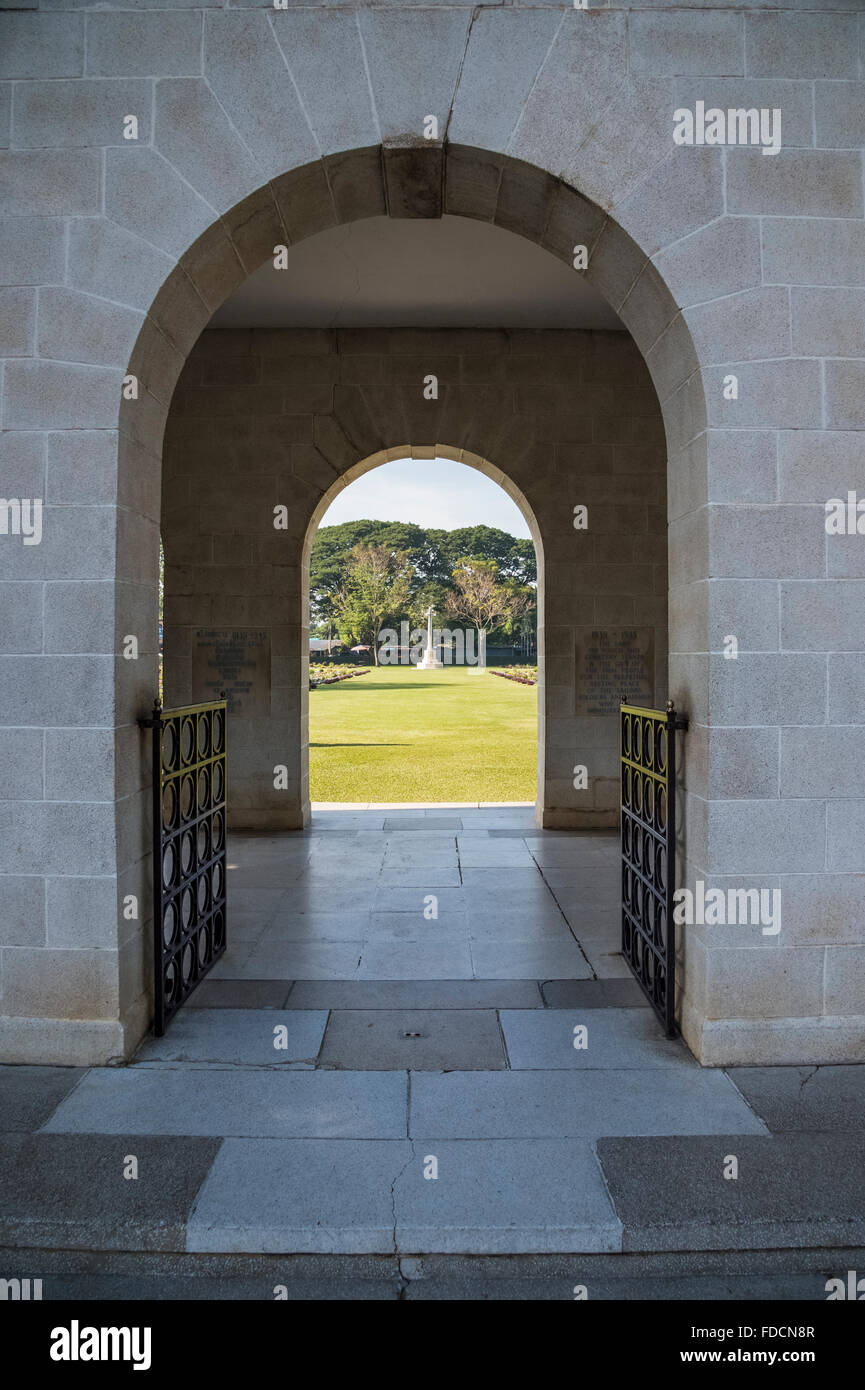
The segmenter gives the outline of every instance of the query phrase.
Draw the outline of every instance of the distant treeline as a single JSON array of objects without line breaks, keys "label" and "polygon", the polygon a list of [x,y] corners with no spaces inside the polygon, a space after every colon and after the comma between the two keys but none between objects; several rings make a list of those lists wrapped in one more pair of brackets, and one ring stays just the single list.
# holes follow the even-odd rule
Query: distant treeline
[{"label": "distant treeline", "polygon": [[[320,528],[313,544],[310,568],[311,632],[316,636],[338,635],[347,641],[360,635],[350,630],[344,595],[347,574],[357,547],[382,547],[396,556],[408,558],[410,570],[407,595],[399,610],[386,615],[391,625],[406,618],[414,627],[426,626],[426,610],[432,606],[435,619],[445,619],[449,595],[455,592],[454,573],[467,560],[483,561],[495,569],[497,580],[512,592],[520,590],[533,595],[537,577],[535,549],[532,540],[519,539],[499,529],[481,525],[447,531],[406,523],[364,519]],[[489,640],[533,645],[536,617],[533,606],[524,617],[489,630]]]}]

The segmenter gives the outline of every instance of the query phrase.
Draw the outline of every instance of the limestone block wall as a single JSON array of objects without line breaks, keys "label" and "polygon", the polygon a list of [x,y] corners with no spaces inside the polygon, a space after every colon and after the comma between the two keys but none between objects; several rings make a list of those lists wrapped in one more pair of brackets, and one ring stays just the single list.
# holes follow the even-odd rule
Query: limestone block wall
[{"label": "limestone block wall", "polygon": [[[626,2],[579,10],[563,5],[250,6],[177,4],[163,10],[69,0],[23,0],[0,14],[0,473],[3,496],[43,500],[43,540],[25,547],[20,534],[0,534],[0,1057],[20,1061],[100,1062],[129,1052],[147,1024],[149,773],[137,719],[153,697],[162,436],[175,384],[189,351],[219,305],[274,248],[363,216],[469,216],[522,234],[570,264],[575,243],[589,247],[587,278],[614,307],[645,358],[663,413],[668,453],[670,693],[691,715],[680,809],[685,880],[779,887],[784,925],[776,937],[740,927],[686,927],[681,931],[684,1035],[704,1063],[862,1060],[865,1031],[865,804],[856,754],[865,720],[862,536],[825,533],[825,501],[863,491],[865,236],[862,178],[865,19],[858,0]],[[674,112],[698,104],[782,111],[782,149],[674,144]],[[120,395],[128,372],[142,384],[135,402]],[[139,660],[122,658],[126,635],[139,636]],[[126,115],[138,116],[138,140],[124,138]],[[438,139],[423,136],[426,115],[437,115]],[[739,638],[736,661],[723,653],[729,635]]]},{"label": "limestone block wall", "polygon": [[[471,462],[501,482],[522,506],[535,536],[540,563],[539,818],[547,826],[614,826],[618,824],[618,722],[615,714],[580,714],[575,686],[575,652],[592,628],[640,631],[650,644],[652,696],[667,699],[666,589],[666,458],[660,407],[642,357],[627,333],[464,330],[206,330],[187,360],[169,413],[164,452],[162,532],[165,549],[165,691],[169,704],[206,697],[193,680],[192,651],[196,629],[268,628],[271,644],[270,716],[232,719],[230,820],[237,826],[299,826],[309,818],[307,710],[308,586],[304,553],[331,498],[365,468],[388,457],[442,455]],[[588,789],[574,790],[574,767],[582,763],[588,770]],[[274,530],[274,508],[282,503],[290,512],[286,529]],[[432,373],[438,380],[438,399],[424,399],[424,380]],[[288,788],[274,789],[274,766],[289,768]],[[587,508],[586,529],[574,529],[574,506]]]}]

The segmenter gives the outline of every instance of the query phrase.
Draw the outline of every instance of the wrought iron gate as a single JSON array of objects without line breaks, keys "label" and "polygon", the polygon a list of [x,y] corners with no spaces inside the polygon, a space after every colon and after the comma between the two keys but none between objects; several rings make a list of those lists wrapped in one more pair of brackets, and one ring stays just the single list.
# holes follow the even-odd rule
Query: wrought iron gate
[{"label": "wrought iron gate", "polygon": [[138,722],[152,730],[154,938],[154,1033],[162,1037],[167,1023],[226,949],[226,701],[221,700],[164,711],[156,700],[152,716]]},{"label": "wrought iron gate", "polygon": [[670,1036],[675,1036],[675,926],[673,920],[673,895],[675,887],[676,809],[676,731],[688,729],[688,721],[669,702],[664,712],[622,703],[620,712],[622,924],[622,953]]}]

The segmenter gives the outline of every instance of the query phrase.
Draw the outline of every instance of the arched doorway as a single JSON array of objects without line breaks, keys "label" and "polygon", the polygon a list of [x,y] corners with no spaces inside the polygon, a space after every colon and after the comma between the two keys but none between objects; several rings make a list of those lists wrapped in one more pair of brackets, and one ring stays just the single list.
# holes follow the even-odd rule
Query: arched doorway
[{"label": "arched doorway", "polygon": [[[415,753],[410,742],[383,757],[371,759],[370,768],[382,768],[387,778],[383,788],[371,784],[364,795],[362,781],[352,778],[353,794],[348,794],[331,771],[324,792],[311,781],[311,801],[327,802],[447,801],[465,803],[470,791],[475,801],[527,800],[529,793],[521,778],[513,782],[508,795],[493,794],[497,780],[493,774],[486,789],[475,763],[484,756],[506,762],[510,755],[508,749],[492,747],[484,755],[479,748],[470,754],[471,730],[464,726],[479,717],[475,696],[482,704],[491,684],[488,680],[483,689],[464,677],[476,673],[479,657],[474,631],[464,623],[445,618],[443,608],[436,620],[437,629],[444,628],[450,648],[452,628],[462,639],[457,651],[440,652],[462,715],[448,711],[447,695],[438,702],[431,726],[426,727],[427,715],[423,720],[424,735],[415,734]],[[531,662],[537,668],[532,713],[533,775],[531,797],[538,815],[543,796],[543,753],[537,737],[537,712],[542,708],[544,664],[542,639],[544,590],[543,543],[538,523],[524,494],[489,461],[467,451],[439,446],[435,450],[435,462],[429,464],[429,446],[409,446],[403,451],[388,449],[360,462],[327,490],[310,521],[303,547],[303,602],[306,608],[310,601],[310,560],[318,530],[331,519],[335,499],[347,502],[346,491],[356,482],[391,462],[398,467],[401,461],[414,460],[425,467],[425,499],[430,503],[442,487],[459,488],[461,475],[473,470],[495,485],[485,496],[492,501],[497,490],[514,506],[505,505],[503,526],[514,526],[506,517],[510,514],[531,538],[535,561],[531,592],[531,625],[538,638],[533,637]],[[410,628],[417,633],[414,622],[401,624],[401,633],[393,636],[406,644],[397,652],[385,652],[377,677],[404,676],[399,688],[407,694],[412,689],[411,662],[420,659],[417,651],[412,655],[409,642]],[[421,748],[423,764],[430,774],[425,792],[423,771],[412,778],[412,792],[399,789],[400,761],[416,757]],[[404,516],[413,505],[412,516],[435,527],[437,523],[424,516],[422,501],[402,502]],[[375,491],[365,492],[364,514],[385,504]],[[501,660],[516,664],[515,653],[503,650],[496,656],[490,652],[489,664],[494,666]],[[521,691],[520,711],[512,716],[523,723],[528,696]],[[449,482],[443,485],[438,478],[438,463],[444,463]],[[419,617],[423,606],[414,601],[411,608],[424,630],[427,623]],[[481,512],[466,510],[474,525],[480,522]],[[433,676],[431,686],[448,684],[446,677]],[[524,735],[519,733],[519,755],[522,768]],[[302,666],[301,681],[304,688],[310,687]],[[469,770],[455,771],[458,763],[469,764]],[[450,562],[457,563],[462,556],[453,551]],[[436,724],[437,717],[444,721],[440,730]],[[440,492],[440,502],[445,503],[445,493]],[[408,726],[413,722],[407,709]],[[330,674],[339,675],[338,666]],[[447,768],[455,769],[449,778]],[[392,674],[390,665],[399,667]],[[363,659],[373,661],[372,654]],[[414,685],[421,684],[416,675]],[[483,504],[473,502],[476,509]],[[322,772],[327,768],[323,759]]]}]

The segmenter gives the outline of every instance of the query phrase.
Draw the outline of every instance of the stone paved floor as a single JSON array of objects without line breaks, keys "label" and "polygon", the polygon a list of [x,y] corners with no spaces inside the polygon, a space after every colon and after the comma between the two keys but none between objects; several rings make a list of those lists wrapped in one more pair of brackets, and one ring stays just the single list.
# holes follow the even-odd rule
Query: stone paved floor
[{"label": "stone paved floor", "polygon": [[212,978],[259,979],[583,979],[628,975],[618,952],[619,843],[617,833],[575,834],[537,830],[532,808],[409,810],[321,811],[315,817],[313,830],[302,835],[235,834],[232,838],[229,873],[231,947]]},{"label": "stone paved floor", "polygon": [[[13,1272],[12,1248],[55,1252],[44,1266],[56,1289],[145,1288],[156,1252],[188,1261],[236,1257],[391,1261],[383,1276],[358,1265],[297,1273],[292,1297],[563,1297],[560,1274],[524,1263],[560,1254],[595,1262],[623,1252],[656,1252],[655,1294],[627,1267],[595,1265],[595,1297],[699,1297],[680,1265],[692,1251],[762,1252],[763,1266],[719,1265],[703,1285],[706,1297],[823,1297],[818,1275],[865,1241],[865,1067],[702,1069],[681,1041],[668,1041],[616,953],[616,837],[537,832],[523,809],[323,813],[314,831],[297,836],[235,835],[231,844],[231,949],[160,1040],[146,1040],[130,1067],[91,1069],[0,1068],[0,1254]],[[230,1278],[210,1282],[213,1297],[262,1297],[257,1270],[239,1266]],[[458,1260],[480,1256],[525,1262],[499,1267],[481,1291]],[[418,1273],[418,1260],[453,1259],[437,1283]],[[803,1261],[770,1268],[768,1251],[799,1251]],[[164,1276],[181,1288],[190,1271],[182,1262]],[[735,1182],[723,1176],[732,1154],[741,1166]],[[131,1155],[139,1162],[135,1182],[122,1176]],[[75,1265],[75,1252],[93,1252],[94,1265]],[[438,917],[423,915],[429,896],[437,898]],[[577,1029],[586,1029],[586,1047],[574,1048]]]}]

